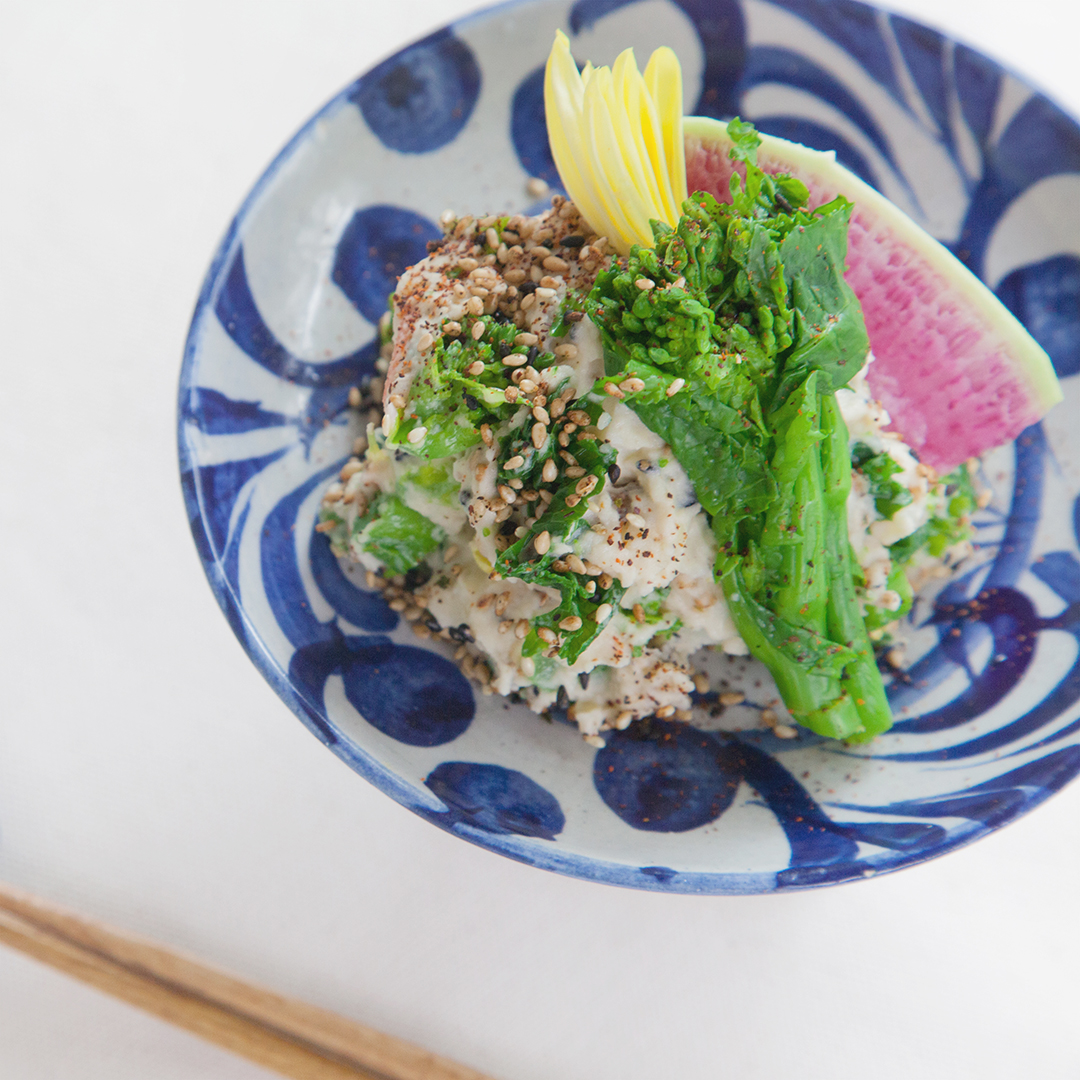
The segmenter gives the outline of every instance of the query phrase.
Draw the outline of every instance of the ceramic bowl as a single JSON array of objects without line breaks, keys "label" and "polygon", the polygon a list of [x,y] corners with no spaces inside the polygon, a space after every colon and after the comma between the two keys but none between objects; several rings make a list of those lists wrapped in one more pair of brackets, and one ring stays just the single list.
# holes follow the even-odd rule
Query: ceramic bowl
[{"label": "ceramic bowl", "polygon": [[[180,468],[194,536],[214,594],[251,659],[308,729],[356,771],[409,809],[463,838],[529,864],[600,882],[671,892],[761,893],[858,879],[917,863],[983,836],[1036,806],[1080,771],[1080,560],[1080,444],[1080,263],[1075,208],[1080,202],[1080,128],[1053,103],[992,61],[924,26],[859,3],[824,0],[521,0],[480,13],[404,48],[333,97],[278,155],[241,207],[207,272],[184,355],[179,401]],[[855,749],[811,736],[780,740],[758,722],[772,695],[756,664],[711,659],[716,684],[745,691],[746,703],[720,711],[707,696],[691,722],[609,734],[603,749],[587,745],[571,725],[544,721],[519,704],[480,695],[451,662],[452,644],[421,642],[363,579],[343,570],[314,526],[321,495],[358,435],[347,389],[372,374],[378,351],[375,327],[400,271],[423,256],[444,208],[479,214],[531,209],[530,176],[557,184],[544,129],[541,71],[556,28],[567,31],[577,60],[607,63],[629,45],[642,61],[660,44],[672,45],[683,63],[687,113],[749,117],[764,131],[828,150],[907,211],[978,273],[1048,350],[1063,381],[1067,402],[985,463],[994,501],[976,518],[978,556],[963,574],[912,612],[904,670],[889,686],[897,723],[890,733]]]}]

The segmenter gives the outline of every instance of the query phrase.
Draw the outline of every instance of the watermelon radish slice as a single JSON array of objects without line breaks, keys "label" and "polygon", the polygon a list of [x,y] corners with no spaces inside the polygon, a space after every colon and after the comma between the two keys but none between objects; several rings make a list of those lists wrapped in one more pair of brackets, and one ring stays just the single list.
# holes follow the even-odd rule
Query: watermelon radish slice
[{"label": "watermelon radish slice", "polygon": [[[889,411],[893,426],[924,461],[944,473],[965,460],[1011,440],[1063,398],[1049,357],[1001,302],[954,256],[878,192],[838,163],[832,152],[820,152],[762,133],[757,164],[768,173],[787,172],[801,179],[810,188],[810,207],[843,195],[854,204],[848,238],[847,280],[861,302],[875,361],[866,374],[873,393]],[[685,117],[684,128],[688,191],[706,191],[728,202],[733,164],[727,155],[731,144],[725,124],[709,118]]]}]

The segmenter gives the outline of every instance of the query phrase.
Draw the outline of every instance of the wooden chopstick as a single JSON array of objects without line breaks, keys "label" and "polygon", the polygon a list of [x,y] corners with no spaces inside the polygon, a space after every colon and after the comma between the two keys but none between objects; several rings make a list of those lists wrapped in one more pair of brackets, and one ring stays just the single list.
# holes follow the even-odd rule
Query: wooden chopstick
[{"label": "wooden chopstick", "polygon": [[295,1080],[488,1080],[483,1074],[331,1012],[266,990],[157,944],[111,928],[45,902],[25,892],[0,883],[0,941],[241,1056]]}]

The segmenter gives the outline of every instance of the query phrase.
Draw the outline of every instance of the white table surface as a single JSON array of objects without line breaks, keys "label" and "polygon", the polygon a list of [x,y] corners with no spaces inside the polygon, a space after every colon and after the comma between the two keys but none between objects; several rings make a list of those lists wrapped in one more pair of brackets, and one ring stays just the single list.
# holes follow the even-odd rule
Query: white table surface
[{"label": "white table surface", "polygon": [[[352,773],[302,728],[241,652],[203,579],[179,496],[173,427],[181,344],[207,261],[235,208],[273,154],[310,113],[375,59],[475,5],[471,0],[188,0],[184,2],[0,2],[0,402],[0,878],[207,958],[235,971],[465,1061],[503,1080],[768,1080],[795,1074],[802,1080],[1076,1080],[1079,1074],[1080,783],[1005,830],[937,862],[857,885],[775,897],[699,898],[638,893],[556,877],[470,846],[416,818]],[[0,948],[0,1077],[21,1080],[252,1080],[271,1075]],[[892,6],[953,32],[1034,79],[1075,114],[1080,112],[1080,6],[1071,0],[894,0]]]}]

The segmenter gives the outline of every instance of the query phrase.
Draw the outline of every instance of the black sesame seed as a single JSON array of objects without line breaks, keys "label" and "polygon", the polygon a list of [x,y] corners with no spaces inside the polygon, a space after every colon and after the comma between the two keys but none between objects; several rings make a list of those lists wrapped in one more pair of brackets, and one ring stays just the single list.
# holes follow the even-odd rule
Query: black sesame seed
[{"label": "black sesame seed", "polygon": [[517,288],[520,295],[527,295],[533,293],[538,287],[537,282],[529,280],[521,283]]},{"label": "black sesame seed", "polygon": [[504,341],[499,341],[496,347],[496,351],[500,359],[504,358],[510,354],[512,350],[512,346],[511,343]]},{"label": "black sesame seed", "polygon": [[590,676],[589,672],[583,672],[578,674],[578,680],[583,690],[587,690],[589,682]]},{"label": "black sesame seed", "polygon": [[512,518],[506,520],[501,526],[500,531],[500,535],[505,536],[512,536],[518,526],[516,522]]},{"label": "black sesame seed", "polygon": [[570,310],[563,315],[563,321],[572,323],[580,321],[584,318],[584,312],[582,311]]},{"label": "black sesame seed", "polygon": [[536,345],[529,347],[527,354],[528,363],[533,364],[537,359],[539,355],[539,349]]},{"label": "black sesame seed", "polygon": [[416,589],[427,583],[430,579],[432,575],[432,571],[426,562],[421,562],[409,570],[405,576],[405,588],[411,591]]},{"label": "black sesame seed", "polygon": [[471,630],[467,624],[463,623],[458,626],[448,628],[448,632],[452,640],[460,644],[471,643],[475,641]]},{"label": "black sesame seed", "polygon": [[558,689],[556,701],[556,707],[560,709],[565,709],[569,706],[570,700],[567,692],[565,686],[560,685]]},{"label": "black sesame seed", "polygon": [[399,449],[395,451],[395,459],[397,462],[401,462],[407,459],[409,455],[403,450]]},{"label": "black sesame seed", "polygon": [[562,246],[570,248],[578,248],[582,247],[585,241],[584,237],[580,235],[569,235],[565,237],[561,241]]},{"label": "black sesame seed", "polygon": [[470,410],[476,410],[480,408],[480,403],[473,395],[466,393],[464,396],[465,403]]},{"label": "black sesame seed", "polygon": [[621,470],[617,464],[613,464],[608,467],[607,474],[609,481],[613,484],[617,483],[621,476]]}]

